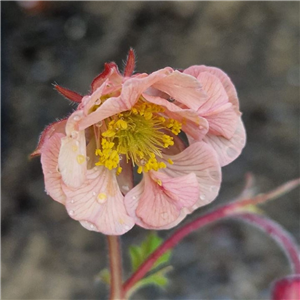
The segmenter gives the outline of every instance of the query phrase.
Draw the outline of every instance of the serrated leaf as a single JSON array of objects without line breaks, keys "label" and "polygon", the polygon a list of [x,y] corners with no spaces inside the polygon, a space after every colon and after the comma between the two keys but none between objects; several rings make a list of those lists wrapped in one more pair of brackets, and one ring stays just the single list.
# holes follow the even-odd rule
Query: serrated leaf
[{"label": "serrated leaf", "polygon": [[98,275],[98,278],[102,281],[108,285],[110,285],[110,271],[108,269],[104,269],[100,271]]},{"label": "serrated leaf", "polygon": [[129,252],[131,260],[132,270],[135,271],[137,270],[141,263],[142,259],[141,248],[140,248],[137,246],[130,246],[129,248]]},{"label": "serrated leaf", "polygon": [[142,279],[135,284],[128,292],[126,296],[129,298],[130,298],[130,296],[138,290],[144,287],[151,285],[159,286],[159,287],[163,288],[167,285],[169,281],[166,275],[169,271],[173,269],[171,266],[168,266],[164,268]]},{"label": "serrated leaf", "polygon": [[[132,270],[136,271],[139,267],[149,256],[151,254],[159,247],[163,240],[154,233],[150,233],[146,238],[145,241],[142,242],[140,246],[132,246],[129,248],[129,252],[131,260]],[[156,262],[151,269],[152,270],[163,264],[168,262],[170,259],[171,255],[171,251],[168,251],[159,258]]]}]

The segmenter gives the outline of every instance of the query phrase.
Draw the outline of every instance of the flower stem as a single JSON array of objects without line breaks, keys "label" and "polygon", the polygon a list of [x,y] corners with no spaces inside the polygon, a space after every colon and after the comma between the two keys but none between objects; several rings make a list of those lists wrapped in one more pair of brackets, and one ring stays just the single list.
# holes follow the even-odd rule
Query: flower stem
[{"label": "flower stem", "polygon": [[118,236],[107,236],[109,249],[110,271],[110,300],[119,300],[124,299],[123,295],[122,280],[122,263],[119,238]]},{"label": "flower stem", "polygon": [[247,213],[247,206],[262,203],[280,196],[283,194],[288,192],[298,186],[300,182],[300,180],[298,179],[289,182],[270,192],[263,195],[259,195],[249,199],[244,199],[222,206],[203,216],[201,216],[179,229],[153,252],[143,264],[139,268],[123,285],[123,291],[125,295],[139,280],[143,278],[146,273],[150,270],[158,258],[177,244],[186,236],[192,232],[206,225],[223,218],[231,216],[242,219],[260,228],[267,233],[280,244],[285,251],[291,263],[292,268],[297,274],[300,269],[300,261],[298,255],[298,250],[296,245],[288,232],[279,226],[274,222],[255,214]]}]

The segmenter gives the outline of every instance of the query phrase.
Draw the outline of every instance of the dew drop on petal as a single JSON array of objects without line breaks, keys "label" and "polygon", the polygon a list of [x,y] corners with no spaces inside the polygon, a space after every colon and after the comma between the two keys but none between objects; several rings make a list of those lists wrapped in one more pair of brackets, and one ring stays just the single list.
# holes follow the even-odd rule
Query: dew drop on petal
[{"label": "dew drop on petal", "polygon": [[162,218],[165,219],[167,218],[168,214],[167,212],[162,212],[161,215]]},{"label": "dew drop on petal", "polygon": [[80,164],[81,164],[85,162],[85,157],[84,156],[80,154],[81,155],[77,155],[76,159],[79,165]]},{"label": "dew drop on petal", "polygon": [[234,158],[236,156],[237,152],[235,148],[230,147],[229,146],[226,150],[227,155],[231,158]]},{"label": "dew drop on petal", "polygon": [[70,216],[74,215],[74,210],[72,210],[68,211],[68,212]]},{"label": "dew drop on petal", "polygon": [[74,116],[73,120],[74,119],[76,121],[80,120],[80,117],[78,116]]},{"label": "dew drop on petal", "polygon": [[218,171],[209,171],[209,175],[213,180],[218,181],[220,179],[220,175]]},{"label": "dew drop on petal", "polygon": [[204,127],[203,126],[199,126],[199,128],[201,131]]},{"label": "dew drop on petal", "polygon": [[203,195],[200,195],[200,199],[203,201],[206,199],[205,195],[201,194]]},{"label": "dew drop on petal", "polygon": [[95,105],[100,105],[101,103],[101,99],[99,98],[95,101]]},{"label": "dew drop on petal", "polygon": [[70,135],[72,139],[73,138],[74,139],[78,137],[78,132],[76,131],[72,131]]},{"label": "dew drop on petal", "polygon": [[96,196],[96,192],[93,192],[92,195],[95,196]]},{"label": "dew drop on petal", "polygon": [[136,198],[136,196],[133,196],[132,199],[135,200]]},{"label": "dew drop on petal", "polygon": [[129,191],[129,186],[123,185],[122,188],[123,190],[128,191]]},{"label": "dew drop on petal", "polygon": [[215,186],[211,186],[210,189],[212,192],[216,192],[218,188]]},{"label": "dew drop on petal", "polygon": [[97,127],[101,127],[102,125],[102,121],[99,122],[95,124]]},{"label": "dew drop on petal", "polygon": [[90,223],[89,225],[91,229],[94,229],[96,227],[94,225]]},{"label": "dew drop on petal", "polygon": [[74,202],[73,198],[70,202],[73,204]]},{"label": "dew drop on petal", "polygon": [[86,160],[89,161],[90,159],[89,155],[88,157],[87,155]]}]

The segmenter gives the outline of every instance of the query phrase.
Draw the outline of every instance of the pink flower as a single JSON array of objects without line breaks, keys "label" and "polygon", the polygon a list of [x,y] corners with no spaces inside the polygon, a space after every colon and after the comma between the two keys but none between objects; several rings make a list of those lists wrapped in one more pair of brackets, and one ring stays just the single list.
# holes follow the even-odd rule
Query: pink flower
[{"label": "pink flower", "polygon": [[[191,66],[183,71],[184,74],[188,74],[194,76],[200,83],[207,96],[207,100],[197,111],[199,115],[208,121],[209,128],[208,132],[203,140],[212,146],[217,153],[221,166],[224,166],[230,163],[239,156],[246,143],[246,136],[244,127],[239,109],[239,103],[236,90],[229,77],[221,70],[215,67],[199,66]],[[202,139],[202,135],[196,139],[197,140]]]},{"label": "pink flower", "polygon": [[[45,180],[46,190],[53,199],[65,205],[69,215],[88,229],[111,235],[119,235],[128,231],[136,224],[148,229],[167,229],[175,226],[196,209],[213,201],[218,193],[221,181],[221,172],[218,157],[207,137],[211,134],[216,134],[218,121],[213,122],[213,117],[209,118],[209,109],[203,110],[211,100],[206,90],[202,88],[198,78],[172,69],[168,67],[149,74],[132,74],[134,67],[134,55],[131,49],[124,74],[120,74],[116,65],[111,63],[105,65],[105,69],[92,83],[92,94],[83,97],[76,93],[56,85],[56,89],[66,97],[79,103],[77,109],[67,118],[48,126],[42,134],[37,148],[32,156],[40,154]],[[193,143],[188,147],[177,135],[183,131]],[[133,174],[143,174],[142,180],[133,187]],[[222,132],[228,140],[232,130],[226,128]]]}]

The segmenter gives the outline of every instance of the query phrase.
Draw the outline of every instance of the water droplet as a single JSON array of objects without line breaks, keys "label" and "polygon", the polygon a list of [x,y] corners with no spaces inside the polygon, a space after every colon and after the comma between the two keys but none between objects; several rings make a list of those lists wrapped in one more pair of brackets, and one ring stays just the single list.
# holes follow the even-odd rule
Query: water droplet
[{"label": "water droplet", "polygon": [[80,154],[81,155],[77,155],[76,159],[78,163],[79,164],[83,164],[85,161],[85,157],[84,156]]},{"label": "water droplet", "polygon": [[70,216],[74,215],[74,210],[71,210],[68,212]]},{"label": "water droplet", "polygon": [[99,98],[95,101],[95,105],[100,105],[101,103],[101,99]]},{"label": "water droplet", "polygon": [[71,201],[72,205],[74,202],[73,198]]},{"label": "water droplet", "polygon": [[92,195],[95,196],[96,196],[96,192],[93,192]]},{"label": "water droplet", "polygon": [[119,161],[122,161],[123,158],[122,155],[119,155]]},{"label": "water droplet", "polygon": [[88,157],[87,155],[86,160],[89,161],[90,159],[89,155]]},{"label": "water droplet", "polygon": [[162,218],[165,219],[167,218],[168,214],[167,212],[162,212],[161,215]]},{"label": "water droplet", "polygon": [[94,229],[96,227],[92,224],[89,225],[91,229]]},{"label": "water droplet", "polygon": [[73,120],[74,119],[76,121],[80,120],[80,117],[78,116],[74,116]]},{"label": "water droplet", "polygon": [[124,225],[125,230],[129,230],[130,228],[130,226],[126,225]]},{"label": "water droplet", "polygon": [[229,146],[226,150],[227,155],[231,158],[234,158],[236,156],[237,152],[235,148],[230,147]]},{"label": "water droplet", "polygon": [[204,127],[203,126],[199,126],[199,128],[201,131]]},{"label": "water droplet", "polygon": [[106,201],[107,195],[104,193],[99,193],[97,197],[97,199],[98,203],[102,204],[106,202],[107,200]]},{"label": "water droplet", "polygon": [[174,98],[170,97],[167,99],[169,102],[174,102],[176,100]]},{"label": "water droplet", "polygon": [[133,196],[132,199],[135,200],[136,198],[136,196]]},{"label": "water droplet", "polygon": [[200,195],[200,198],[203,202],[206,198],[205,195]]},{"label": "water droplet", "polygon": [[220,175],[218,171],[211,171],[210,170],[209,175],[213,180],[218,181],[220,179]]},{"label": "water droplet", "polygon": [[[58,164],[56,167],[56,172],[58,172],[59,174],[60,170]],[[52,172],[51,171],[51,173],[52,173]]]},{"label": "water droplet", "polygon": [[98,169],[96,165],[93,169],[94,170],[96,171]]},{"label": "water droplet", "polygon": [[212,192],[215,192],[219,189],[215,186],[211,186],[210,189]]},{"label": "water droplet", "polygon": [[70,138],[76,139],[78,136],[78,132],[76,131],[72,131],[70,135],[72,137]]},{"label": "water droplet", "polygon": [[99,122],[95,124],[97,127],[101,127],[102,125],[102,121]]},{"label": "water droplet", "polygon": [[128,191],[129,191],[129,186],[123,185],[122,188],[123,190]]}]

